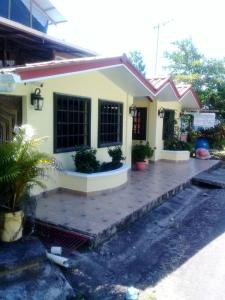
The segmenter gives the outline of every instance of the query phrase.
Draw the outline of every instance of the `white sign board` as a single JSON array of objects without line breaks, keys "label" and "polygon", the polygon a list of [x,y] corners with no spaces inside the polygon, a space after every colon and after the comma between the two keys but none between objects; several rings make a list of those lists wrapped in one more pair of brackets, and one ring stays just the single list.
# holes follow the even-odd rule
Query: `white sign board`
[{"label": "white sign board", "polygon": [[215,125],[215,113],[195,113],[194,116],[194,121],[193,123],[194,127],[209,128],[214,127]]}]

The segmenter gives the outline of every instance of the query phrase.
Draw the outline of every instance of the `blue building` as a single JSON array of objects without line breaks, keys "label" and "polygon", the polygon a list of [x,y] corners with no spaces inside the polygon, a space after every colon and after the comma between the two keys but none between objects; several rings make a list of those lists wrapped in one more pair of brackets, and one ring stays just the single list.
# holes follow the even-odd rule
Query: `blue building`
[{"label": "blue building", "polygon": [[55,8],[49,0],[0,0],[0,68],[9,66],[22,65],[29,63],[46,61],[58,59],[93,56],[95,55],[95,53],[86,49],[65,42],[51,37],[47,35],[48,25],[61,23],[66,21],[59,11]]}]

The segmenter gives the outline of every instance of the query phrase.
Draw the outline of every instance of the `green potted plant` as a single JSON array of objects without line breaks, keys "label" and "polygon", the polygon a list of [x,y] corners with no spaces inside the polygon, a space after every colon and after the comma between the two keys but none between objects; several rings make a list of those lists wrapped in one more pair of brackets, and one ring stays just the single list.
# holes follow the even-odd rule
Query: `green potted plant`
[{"label": "green potted plant", "polygon": [[53,158],[47,154],[39,151],[38,147],[42,139],[33,138],[31,134],[31,127],[25,124],[24,126],[17,128],[13,140],[0,144],[0,225],[0,240],[7,242],[15,241],[22,237],[23,225],[23,208],[26,202],[29,198],[31,189],[36,185],[44,188],[45,186],[41,180],[41,177],[45,176],[48,168],[54,164]]},{"label": "green potted plant", "polygon": [[140,171],[145,169],[146,164],[145,159],[150,158],[151,158],[154,152],[154,150],[150,147],[149,142],[144,143],[146,144],[141,143],[139,144],[133,145],[132,150],[132,159],[135,164],[135,166],[136,170],[140,170]]}]

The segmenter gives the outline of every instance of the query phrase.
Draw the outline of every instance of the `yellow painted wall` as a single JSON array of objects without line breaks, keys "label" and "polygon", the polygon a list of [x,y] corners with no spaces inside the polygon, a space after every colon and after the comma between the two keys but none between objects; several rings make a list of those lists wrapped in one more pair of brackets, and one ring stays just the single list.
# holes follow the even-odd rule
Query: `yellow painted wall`
[{"label": "yellow painted wall", "polygon": [[[123,103],[123,143],[122,145],[123,153],[126,158],[126,162],[129,166],[131,163],[132,127],[132,118],[129,114],[129,107],[133,102],[133,97],[128,94],[99,72],[95,71],[92,72],[79,74],[63,77],[54,78],[42,81],[44,85],[41,89],[41,93],[44,98],[44,106],[42,111],[35,111],[30,103],[30,94],[38,87],[31,83],[25,84],[17,84],[15,92],[5,94],[19,95],[23,96],[23,123],[27,123],[33,126],[36,131],[37,136],[46,136],[48,137],[41,147],[41,150],[49,153],[53,153],[53,92],[78,96],[82,96],[91,98],[91,147],[97,148],[98,136],[98,99],[118,101]],[[71,156],[73,152],[66,153],[54,154],[57,159],[61,162],[63,167],[68,170],[74,170],[74,164]],[[111,160],[107,153],[107,148],[99,148],[97,152],[97,158],[101,161]],[[54,180],[49,181],[48,188],[51,189],[61,185],[57,175],[54,175]]]},{"label": "yellow painted wall", "polygon": [[156,111],[157,118],[155,119],[157,120],[156,124],[156,128],[155,147],[156,147],[154,159],[156,160],[161,159],[161,154],[160,149],[161,151],[164,147],[162,136],[163,130],[163,119],[158,116],[158,109],[162,108],[161,107],[165,109],[170,109],[175,111],[175,120],[177,120],[177,126],[180,126],[180,117],[179,117],[181,110],[181,105],[178,101],[168,102],[163,102],[157,101],[156,104],[157,104]]},{"label": "yellow painted wall", "polygon": [[[167,109],[175,110],[175,118],[177,121],[177,125],[180,126],[180,120],[179,116],[181,111],[181,104],[177,101],[166,102],[158,101],[150,102],[149,100],[145,99],[139,100],[139,99],[134,101],[134,105],[137,107],[147,107],[148,109],[147,126],[147,135],[146,133],[147,139],[145,140],[149,141],[151,147],[155,148],[154,153],[154,154],[151,160],[155,161],[161,159],[161,153],[160,151],[164,148],[162,136],[163,130],[163,119],[158,116],[158,109],[162,108]],[[135,143],[138,141],[132,141]]]}]

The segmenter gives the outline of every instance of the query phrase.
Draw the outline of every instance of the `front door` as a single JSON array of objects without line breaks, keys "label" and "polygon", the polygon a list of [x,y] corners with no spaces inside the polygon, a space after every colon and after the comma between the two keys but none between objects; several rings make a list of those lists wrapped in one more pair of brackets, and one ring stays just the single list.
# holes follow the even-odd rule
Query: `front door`
[{"label": "front door", "polygon": [[173,138],[174,136],[175,117],[175,111],[173,110],[165,110],[165,112],[163,122],[163,140],[168,140]]},{"label": "front door", "polygon": [[12,137],[14,128],[17,124],[19,127],[22,123],[22,97],[4,95],[0,95],[0,143],[4,141],[9,141]]},{"label": "front door", "polygon": [[133,122],[132,139],[135,140],[146,140],[146,135],[147,117],[147,108],[145,107],[137,107],[137,112],[136,117],[133,118]]}]

